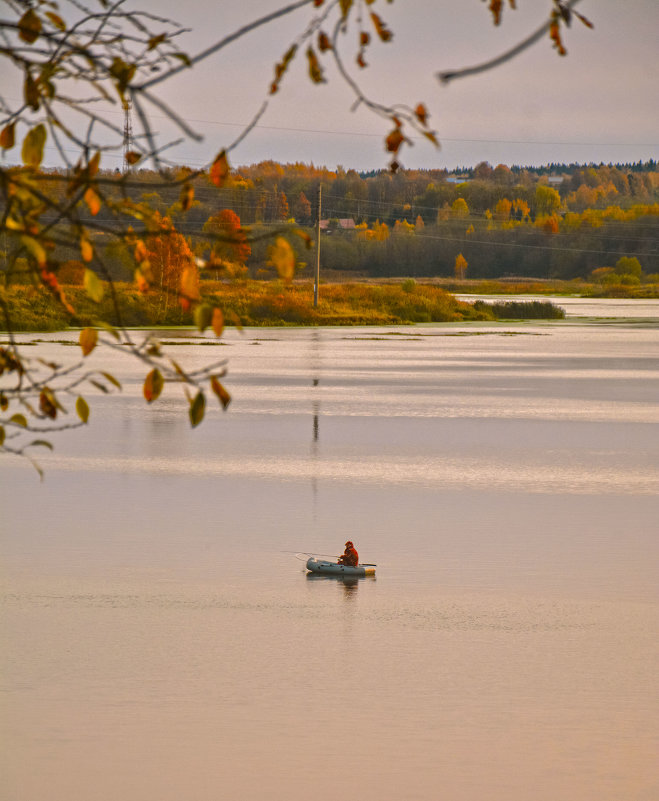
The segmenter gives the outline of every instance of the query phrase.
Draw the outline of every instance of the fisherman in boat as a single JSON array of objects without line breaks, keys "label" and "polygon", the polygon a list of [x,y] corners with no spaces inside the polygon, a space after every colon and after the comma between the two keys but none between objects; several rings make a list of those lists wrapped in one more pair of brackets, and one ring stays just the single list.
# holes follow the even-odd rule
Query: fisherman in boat
[{"label": "fisherman in boat", "polygon": [[338,563],[343,565],[355,567],[358,565],[359,561],[358,553],[351,541],[345,543],[345,550],[343,555],[338,559]]}]

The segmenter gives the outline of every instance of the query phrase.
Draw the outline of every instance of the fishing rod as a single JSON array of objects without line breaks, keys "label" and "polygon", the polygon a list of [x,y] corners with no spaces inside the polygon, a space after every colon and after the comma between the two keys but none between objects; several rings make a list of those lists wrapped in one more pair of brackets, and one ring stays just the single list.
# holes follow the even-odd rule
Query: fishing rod
[{"label": "fishing rod", "polygon": [[[282,550],[279,552],[286,553],[290,553],[295,555],[296,557],[301,555],[304,556],[315,556],[326,557],[338,560],[340,557],[336,555],[325,554],[321,553],[305,552],[297,552],[286,550]],[[361,563],[360,561],[359,566],[368,567],[377,567],[377,564],[371,563]]]}]

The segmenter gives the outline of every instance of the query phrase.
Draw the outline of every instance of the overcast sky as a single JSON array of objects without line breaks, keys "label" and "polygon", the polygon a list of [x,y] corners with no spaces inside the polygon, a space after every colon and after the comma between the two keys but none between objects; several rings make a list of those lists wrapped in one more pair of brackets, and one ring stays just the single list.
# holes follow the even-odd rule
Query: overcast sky
[{"label": "overcast sky", "polygon": [[[355,51],[344,46],[344,59],[371,98],[386,103],[425,101],[442,145],[439,151],[422,139],[400,154],[405,167],[450,168],[486,160],[493,164],[539,164],[555,161],[633,161],[659,157],[659,88],[657,34],[659,27],[659,0],[582,0],[576,8],[596,25],[592,31],[575,20],[563,38],[569,55],[558,57],[547,37],[514,60],[490,72],[441,87],[435,76],[436,71],[467,66],[494,57],[517,43],[547,19],[551,0],[517,0],[518,10],[505,8],[501,26],[494,28],[487,6],[482,0],[379,0],[373,5],[395,35],[389,44],[374,43],[367,53],[368,70],[359,70],[354,63]],[[328,84],[311,85],[303,52],[299,54],[258,125],[229,158],[234,166],[269,159],[365,170],[387,166],[382,140],[391,126],[362,107],[351,112],[353,97],[326,57]],[[234,139],[267,97],[274,64],[305,27],[314,9],[308,7],[251,34],[158,88],[160,92],[205,138],[201,144],[186,142],[171,153],[183,163],[200,167]],[[193,29],[178,45],[192,55],[252,20],[286,4],[286,0],[188,0],[187,4],[166,0],[127,0],[126,5],[152,9]],[[164,117],[153,116],[164,137],[173,134]]]}]

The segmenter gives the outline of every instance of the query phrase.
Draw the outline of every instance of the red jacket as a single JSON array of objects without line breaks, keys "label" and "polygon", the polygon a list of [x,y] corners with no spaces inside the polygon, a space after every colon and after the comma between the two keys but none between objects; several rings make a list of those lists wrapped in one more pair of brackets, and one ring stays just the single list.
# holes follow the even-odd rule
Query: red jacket
[{"label": "red jacket", "polygon": [[349,566],[357,566],[359,562],[359,556],[357,550],[352,546],[347,546],[343,555],[339,558],[339,563]]}]

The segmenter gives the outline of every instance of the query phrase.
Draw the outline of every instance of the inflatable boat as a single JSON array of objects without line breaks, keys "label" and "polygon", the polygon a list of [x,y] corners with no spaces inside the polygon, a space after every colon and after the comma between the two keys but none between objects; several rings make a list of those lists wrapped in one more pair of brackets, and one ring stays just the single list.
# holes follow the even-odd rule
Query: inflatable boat
[{"label": "inflatable boat", "polygon": [[375,575],[375,565],[365,565],[349,566],[321,559],[314,557],[310,557],[306,564],[307,570],[313,573],[319,573],[328,575],[360,577],[371,576]]}]

